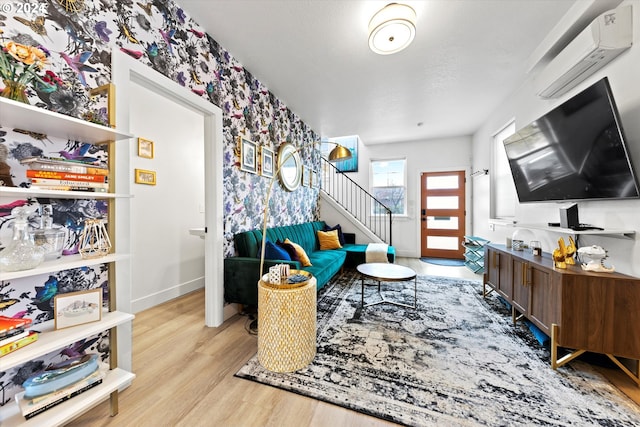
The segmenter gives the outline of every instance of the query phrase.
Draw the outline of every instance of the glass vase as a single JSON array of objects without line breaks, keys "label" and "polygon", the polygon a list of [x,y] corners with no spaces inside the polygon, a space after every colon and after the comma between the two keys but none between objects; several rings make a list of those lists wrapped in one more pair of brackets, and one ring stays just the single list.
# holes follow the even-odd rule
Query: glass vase
[{"label": "glass vase", "polygon": [[0,94],[0,96],[11,99],[16,101],[25,103],[30,104],[26,93],[27,85],[11,80],[5,79],[4,82],[5,87]]},{"label": "glass vase", "polygon": [[0,271],[4,271],[9,272],[26,270],[34,268],[44,261],[44,251],[39,247],[35,245],[33,236],[30,232],[28,222],[28,214],[23,207],[18,207],[13,209],[12,213],[16,218],[13,224],[13,236],[12,240],[6,248],[0,252]]}]

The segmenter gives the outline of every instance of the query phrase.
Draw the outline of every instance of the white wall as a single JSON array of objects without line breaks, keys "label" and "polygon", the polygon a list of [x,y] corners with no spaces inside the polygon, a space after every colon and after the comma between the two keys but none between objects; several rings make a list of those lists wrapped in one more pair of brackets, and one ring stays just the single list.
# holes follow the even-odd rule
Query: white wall
[{"label": "white wall", "polygon": [[132,184],[131,216],[132,284],[132,312],[138,312],[204,286],[204,240],[189,234],[189,228],[204,227],[204,153],[203,116],[168,99],[132,81],[130,95],[130,132],[155,142],[155,157],[151,159],[137,157],[137,150],[132,150],[131,169],[155,170],[157,174],[157,186]]},{"label": "white wall", "polygon": [[[636,175],[640,172],[640,93],[638,87],[638,67],[640,57],[640,1],[626,2],[633,4],[634,39],[632,48],[624,53],[559,99],[543,100],[536,96],[534,85],[535,73],[530,74],[524,83],[494,111],[479,131],[474,134],[472,150],[474,170],[491,167],[491,153],[492,135],[515,116],[517,130],[521,128],[603,77],[608,76],[621,118],[632,160],[635,164]],[[635,230],[640,234],[640,200],[626,201],[586,201],[578,203],[580,221],[605,228]],[[610,263],[615,265],[617,271],[636,276],[640,275],[640,245],[637,240],[606,236],[581,236],[580,245],[599,245],[608,250]],[[510,236],[515,229],[508,227],[496,227],[495,231],[490,229],[489,216],[490,180],[488,176],[473,180],[473,226],[474,234],[502,244],[506,236]],[[521,223],[535,223],[542,224],[559,221],[559,208],[567,203],[536,203],[532,204],[519,204],[516,208],[516,220]],[[542,241],[544,251],[550,251],[557,246],[557,240],[561,235],[547,231],[533,230],[537,239]]]},{"label": "white wall", "polygon": [[[425,172],[456,170],[465,170],[469,172],[471,161],[471,137],[457,137],[444,139],[388,144],[365,145],[361,144],[358,149],[358,172],[345,174],[364,188],[369,190],[369,168],[371,160],[406,158],[407,162],[407,216],[393,216],[393,245],[398,256],[411,257],[420,257],[420,173]],[[334,222],[339,222],[341,217],[326,203],[320,202],[320,217],[332,226]],[[343,231],[348,232],[354,232],[358,243],[366,243],[370,242],[347,221],[342,221]],[[469,177],[467,183],[467,204],[470,199]],[[466,222],[470,225],[470,215]]]}]

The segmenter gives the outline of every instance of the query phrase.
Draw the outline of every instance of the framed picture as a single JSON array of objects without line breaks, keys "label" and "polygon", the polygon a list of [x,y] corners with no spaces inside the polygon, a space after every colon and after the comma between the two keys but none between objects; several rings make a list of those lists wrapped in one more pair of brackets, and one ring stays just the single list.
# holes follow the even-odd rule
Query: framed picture
[{"label": "framed picture", "polygon": [[154,145],[153,141],[143,138],[138,138],[138,156],[141,157],[150,159],[154,158]]},{"label": "framed picture", "polygon": [[240,170],[252,173],[257,173],[257,145],[253,142],[241,136],[239,138],[238,136],[240,148]]},{"label": "framed picture", "polygon": [[311,175],[311,187],[315,188],[319,188],[320,186],[319,176],[318,171],[314,170],[312,170]]},{"label": "framed picture", "polygon": [[154,171],[138,169],[135,169],[135,183],[141,184],[152,185],[156,185],[156,172]]},{"label": "framed picture", "polygon": [[91,290],[59,294],[54,297],[54,322],[56,330],[92,322],[100,321],[102,312],[102,288]]},{"label": "framed picture", "polygon": [[261,175],[270,178],[274,177],[274,151],[266,147],[262,146],[260,150],[261,158]]},{"label": "framed picture", "polygon": [[303,164],[302,179],[302,185],[310,188],[311,170],[308,166],[304,165]]},{"label": "framed picture", "polygon": [[335,167],[341,172],[358,172],[358,154],[359,136],[355,135],[353,136],[333,138],[332,137],[331,142],[322,142],[321,147],[321,152],[324,157],[328,157],[330,151],[334,148],[336,143],[341,145],[350,150],[352,155],[350,159],[335,162]]}]

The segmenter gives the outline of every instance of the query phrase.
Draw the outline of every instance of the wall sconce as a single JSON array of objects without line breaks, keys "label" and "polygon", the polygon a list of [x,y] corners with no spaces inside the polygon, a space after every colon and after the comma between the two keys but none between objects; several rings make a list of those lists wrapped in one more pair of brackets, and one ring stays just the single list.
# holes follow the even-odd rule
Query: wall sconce
[{"label": "wall sconce", "polygon": [[393,54],[406,48],[414,40],[416,29],[415,25],[417,17],[414,9],[406,5],[395,3],[390,3],[374,15],[369,23],[369,46],[373,52],[383,55]]}]

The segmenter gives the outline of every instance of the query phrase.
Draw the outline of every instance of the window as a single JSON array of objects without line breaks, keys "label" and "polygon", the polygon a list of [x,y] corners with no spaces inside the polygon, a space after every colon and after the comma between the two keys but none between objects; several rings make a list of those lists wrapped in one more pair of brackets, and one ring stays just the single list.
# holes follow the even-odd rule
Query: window
[{"label": "window", "polygon": [[[394,160],[381,160],[371,161],[371,193],[375,198],[390,209],[394,215],[406,215],[406,159],[396,159]],[[372,214],[384,214],[385,212],[380,207],[372,206]]]},{"label": "window", "polygon": [[515,187],[503,142],[507,138],[515,133],[515,122],[512,121],[494,135],[493,148],[494,155],[491,196],[491,218],[495,219],[504,218],[511,218],[515,217],[515,210],[518,200],[515,189]]}]

